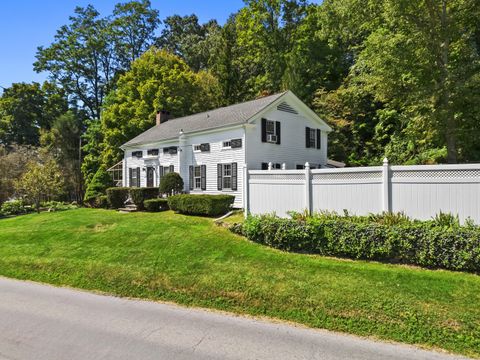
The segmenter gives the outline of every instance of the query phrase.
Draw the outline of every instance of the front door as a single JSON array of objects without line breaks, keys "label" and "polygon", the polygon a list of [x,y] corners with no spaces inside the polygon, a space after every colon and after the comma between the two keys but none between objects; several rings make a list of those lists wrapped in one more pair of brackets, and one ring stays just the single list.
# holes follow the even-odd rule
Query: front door
[{"label": "front door", "polygon": [[147,167],[147,187],[154,187],[154,168],[152,167]]}]

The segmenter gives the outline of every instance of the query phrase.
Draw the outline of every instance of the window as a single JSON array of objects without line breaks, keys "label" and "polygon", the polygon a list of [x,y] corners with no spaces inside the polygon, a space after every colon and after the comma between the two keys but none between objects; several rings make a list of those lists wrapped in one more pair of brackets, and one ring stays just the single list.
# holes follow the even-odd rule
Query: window
[{"label": "window", "polygon": [[177,150],[178,151],[176,146],[172,146],[172,147],[163,148],[163,153],[166,154],[174,155],[177,154]]},{"label": "window", "polygon": [[231,143],[230,145],[232,149],[235,148],[241,148],[242,146],[242,140],[241,138],[239,139],[233,139],[229,142]]},{"label": "window", "polygon": [[159,149],[149,149],[147,152],[148,156],[158,156],[159,154]]},{"label": "window", "polygon": [[232,185],[232,168],[231,164],[224,164],[222,165],[223,169],[222,171],[223,179],[223,184],[222,184],[224,189],[231,189]]},{"label": "window", "polygon": [[132,187],[140,187],[140,169],[139,167],[137,168],[130,168],[129,171],[129,186]]},{"label": "window", "polygon": [[297,164],[296,167],[297,170],[301,170],[305,169],[305,166],[300,164]]},{"label": "window", "polygon": [[281,123],[278,121],[268,120],[262,117],[261,122],[261,141],[265,143],[269,143],[280,144],[280,137]]},{"label": "window", "polygon": [[[272,169],[281,170],[282,168],[282,164],[278,163],[272,163]],[[261,164],[262,170],[268,170],[268,163],[265,162]]]},{"label": "window", "polygon": [[310,146],[311,148],[315,148],[316,144],[316,131],[312,129],[311,128],[310,135]]},{"label": "window", "polygon": [[143,151],[136,151],[132,152],[132,157],[141,158],[143,157]]},{"label": "window", "polygon": [[201,183],[201,167],[199,166],[195,166],[194,169],[194,189],[200,189],[202,188]]},{"label": "window", "polygon": [[222,147],[225,148],[231,148],[231,140],[226,140],[228,141],[223,141]]},{"label": "window", "polygon": [[201,150],[201,145],[199,144],[195,145],[193,147],[194,152],[200,152]]}]

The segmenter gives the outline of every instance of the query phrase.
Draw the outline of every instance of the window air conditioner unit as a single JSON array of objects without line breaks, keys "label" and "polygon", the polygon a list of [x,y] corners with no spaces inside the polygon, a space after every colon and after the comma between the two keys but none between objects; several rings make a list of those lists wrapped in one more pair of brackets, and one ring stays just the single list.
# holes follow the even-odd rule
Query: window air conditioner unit
[{"label": "window air conditioner unit", "polygon": [[277,136],[272,134],[268,134],[267,139],[268,142],[272,143],[276,143],[277,141]]}]

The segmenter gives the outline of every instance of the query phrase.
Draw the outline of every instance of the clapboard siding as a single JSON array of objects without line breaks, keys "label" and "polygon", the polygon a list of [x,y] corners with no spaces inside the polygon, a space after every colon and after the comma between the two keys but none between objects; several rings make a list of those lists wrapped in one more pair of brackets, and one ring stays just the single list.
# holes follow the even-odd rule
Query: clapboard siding
[{"label": "clapboard siding", "polygon": [[[315,121],[303,116],[299,111],[299,115],[277,110],[276,108],[260,116],[247,128],[246,135],[246,157],[249,169],[261,169],[261,164],[270,162],[282,164],[285,163],[287,169],[295,169],[297,164],[302,165],[308,162],[316,167],[325,165],[327,161],[327,132],[321,131],[321,149],[311,148],[306,148],[305,139],[305,127],[309,127],[313,129],[317,129],[321,126]],[[277,144],[265,143],[261,141],[261,118],[277,121],[281,122],[281,143]]]}]

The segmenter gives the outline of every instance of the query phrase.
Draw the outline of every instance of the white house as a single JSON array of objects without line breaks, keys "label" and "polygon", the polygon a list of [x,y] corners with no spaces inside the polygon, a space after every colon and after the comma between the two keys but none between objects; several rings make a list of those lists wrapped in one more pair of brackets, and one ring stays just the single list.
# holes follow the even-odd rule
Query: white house
[{"label": "white house", "polygon": [[184,180],[186,192],[198,194],[218,194],[223,193],[235,195],[235,207],[243,207],[243,191],[245,187],[245,169],[267,169],[270,162],[273,169],[299,169],[308,161],[312,168],[327,167],[327,136],[332,129],[290,91],[181,118],[169,119],[167,111],[157,113],[157,124],[153,127],[121,146],[124,152],[122,185],[126,187],[136,186],[145,187],[158,186],[163,175],[169,172],[178,172]]}]

